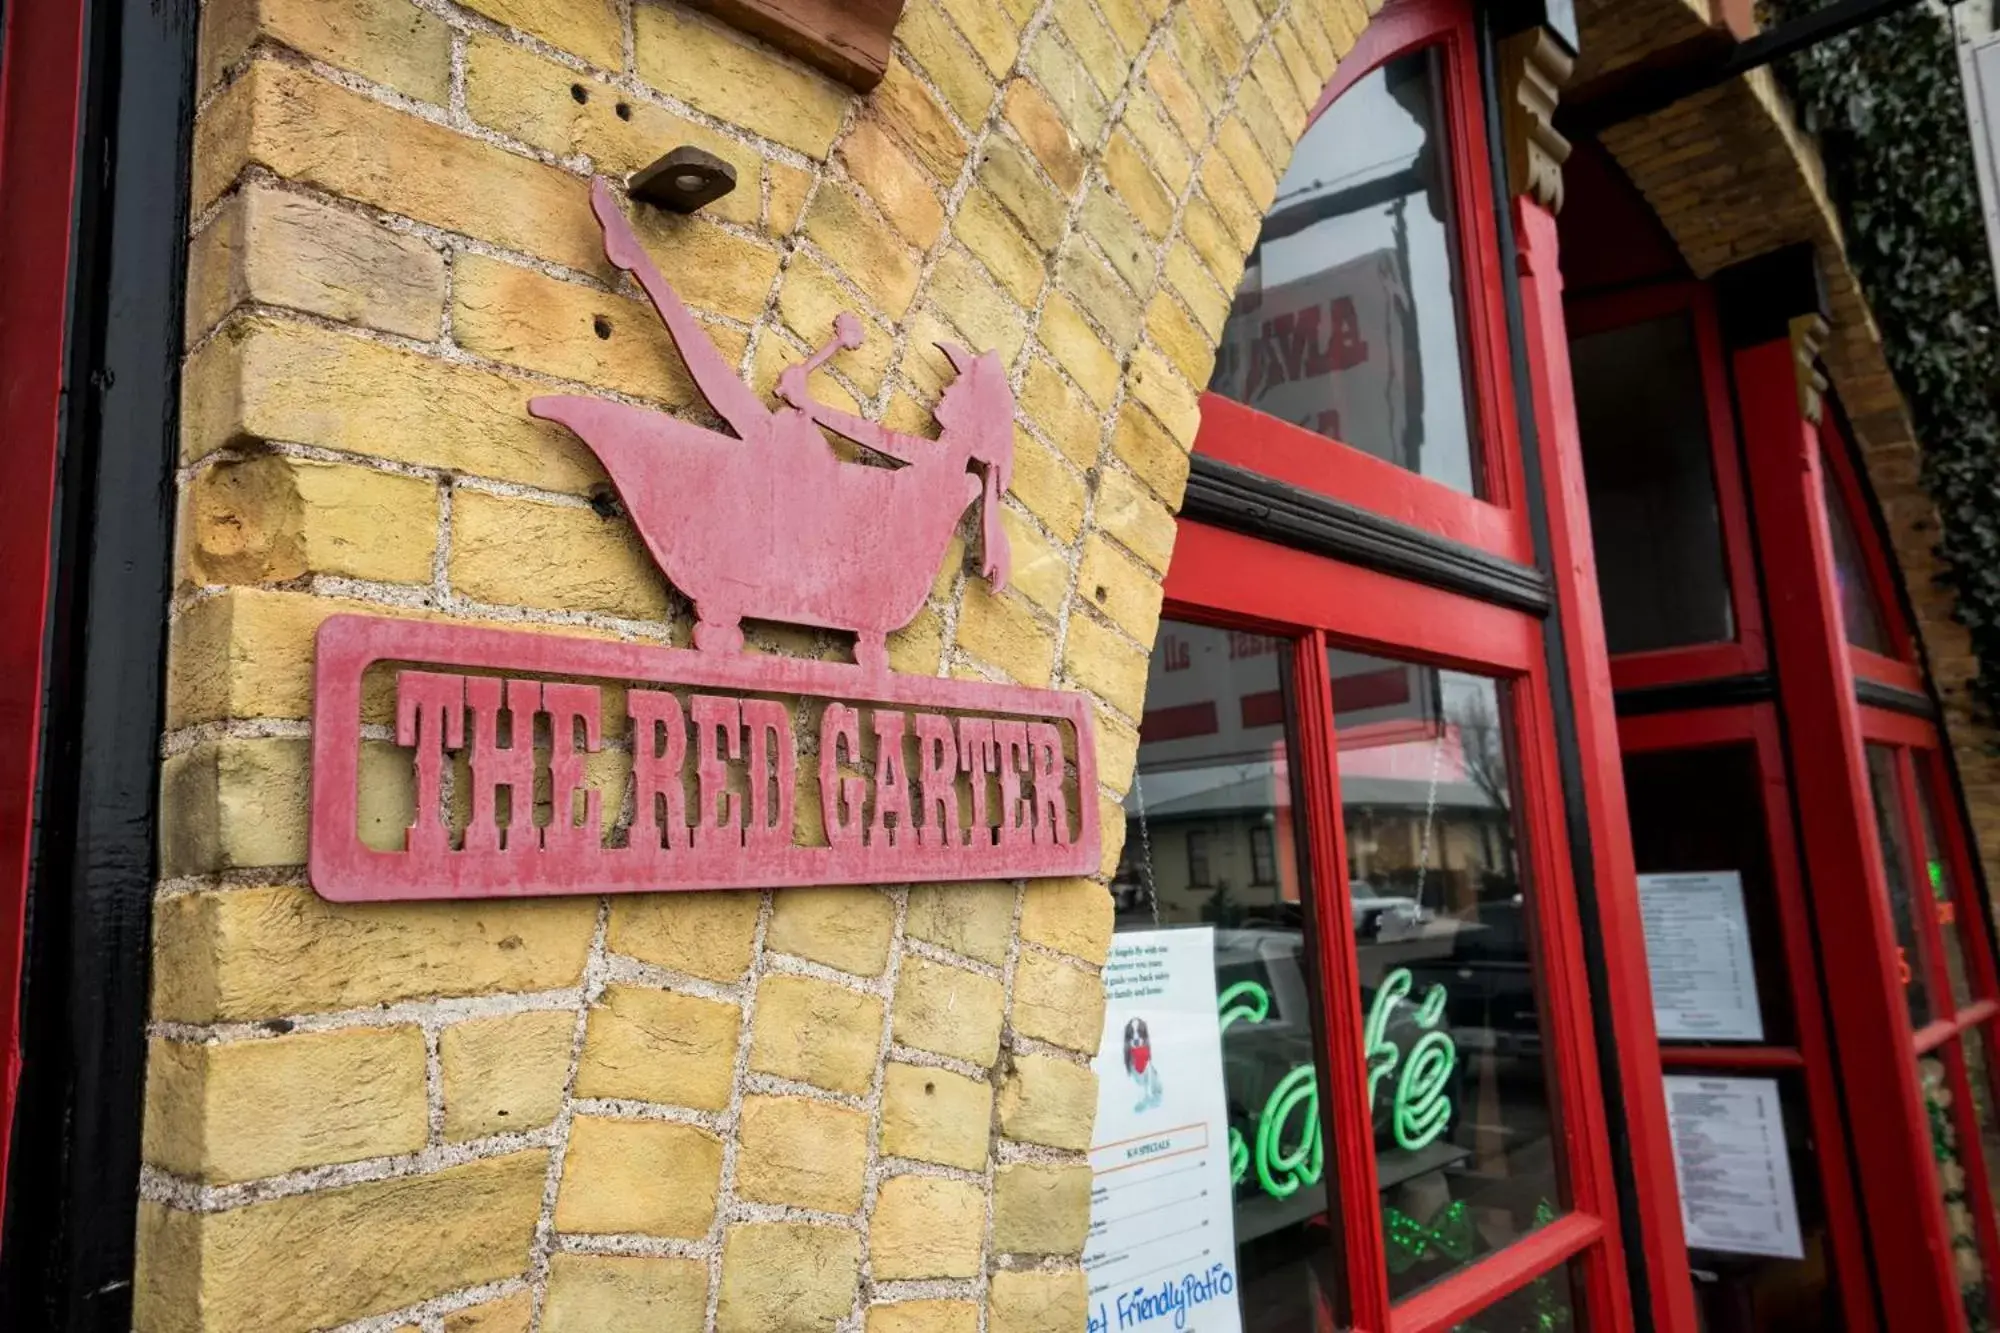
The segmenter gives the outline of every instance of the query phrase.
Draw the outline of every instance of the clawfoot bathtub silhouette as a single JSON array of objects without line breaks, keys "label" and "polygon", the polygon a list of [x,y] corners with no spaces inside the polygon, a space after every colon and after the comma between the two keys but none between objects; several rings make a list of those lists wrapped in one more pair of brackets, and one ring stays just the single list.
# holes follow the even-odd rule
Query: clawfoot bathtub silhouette
[{"label": "clawfoot bathtub silhouette", "polygon": [[[541,396],[528,404],[532,415],[564,424],[598,456],[662,573],[696,604],[698,650],[739,652],[744,616],[854,632],[857,662],[871,674],[888,670],[884,636],[909,623],[925,600],[953,531],[968,505],[981,504],[984,574],[997,589],[1005,584],[1009,560],[998,507],[1011,473],[1013,398],[997,356],[939,343],[957,374],[933,411],[941,430],[936,442],[903,435],[811,400],[806,377],[840,348],[859,345],[861,324],[848,314],[836,320],[836,339],[780,376],[779,393],[789,407],[768,409],[721,357],[638,242],[601,177],[591,190],[609,261],[635,275],[665,324],[701,393],[736,434],[714,432],[659,411],[583,396]],[[903,465],[893,468],[845,462],[832,453],[820,425]]]}]

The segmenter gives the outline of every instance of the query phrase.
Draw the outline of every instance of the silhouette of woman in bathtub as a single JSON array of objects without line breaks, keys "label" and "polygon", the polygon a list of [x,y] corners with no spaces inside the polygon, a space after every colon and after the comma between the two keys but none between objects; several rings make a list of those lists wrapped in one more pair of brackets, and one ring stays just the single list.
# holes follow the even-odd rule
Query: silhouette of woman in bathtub
[{"label": "silhouette of woman in bathtub", "polygon": [[[834,340],[780,375],[777,392],[789,407],[769,409],[726,362],[645,252],[601,178],[593,182],[592,199],[610,263],[635,275],[668,330],[701,395],[734,432],[733,438],[654,410],[583,396],[540,396],[529,402],[531,414],[569,426],[599,457],[662,572],[696,605],[695,645],[704,652],[740,652],[743,616],[855,632],[857,663],[871,675],[887,671],[885,635],[907,624],[923,604],[953,531],[968,504],[981,503],[983,573],[997,591],[1008,577],[1009,555],[998,507],[1011,475],[1013,398],[998,355],[938,344],[957,373],[933,411],[941,430],[936,442],[902,434],[812,400],[807,377],[839,350],[860,345],[863,326],[850,314],[836,318]],[[902,465],[893,469],[845,461],[835,455],[819,425]]]}]

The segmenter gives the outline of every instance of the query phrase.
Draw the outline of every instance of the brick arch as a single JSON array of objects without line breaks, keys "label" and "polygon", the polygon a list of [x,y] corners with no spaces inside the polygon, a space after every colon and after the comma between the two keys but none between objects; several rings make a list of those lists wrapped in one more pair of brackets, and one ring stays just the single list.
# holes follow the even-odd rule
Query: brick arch
[{"label": "brick arch", "polygon": [[[594,1329],[631,1315],[748,1332],[789,1313],[832,1323],[901,1300],[927,1329],[1080,1327],[1094,1053],[1125,792],[1200,397],[1240,271],[1314,100],[1379,3],[1269,0],[916,0],[905,9],[882,83],[862,96],[672,0],[211,0],[203,19],[183,424],[183,497],[163,782],[163,857],[136,1298],[141,1329],[336,1326],[364,1318],[426,1333]],[[869,335],[816,378],[821,399],[927,434],[947,339],[1001,352],[1017,395],[1013,586],[991,596],[955,545],[918,620],[890,640],[895,669],[1056,684],[1090,694],[1098,720],[1106,860],[1095,878],[1014,884],[348,908],[316,899],[303,875],[311,632],[342,609],[687,642],[689,612],[598,492],[598,465],[567,433],[526,417],[525,399],[555,386],[695,411],[693,390],[651,314],[605,264],[586,195],[593,171],[620,178],[681,142],[730,161],[737,189],[689,219],[635,210],[645,243],[709,332],[761,392],[852,309]],[[760,629],[767,650],[827,652],[811,635]]]},{"label": "brick arch", "polygon": [[[1826,278],[1833,328],[1822,359],[1857,438],[1917,620],[1968,802],[1977,809],[2000,800],[2000,734],[1980,720],[1970,688],[1980,669],[1935,555],[1936,509],[1920,482],[1921,449],[1866,300],[1851,267],[1816,147],[1800,128],[1772,71],[1762,69],[1603,132],[1602,143],[1654,210],[1698,279],[1724,267],[1801,241],[1814,245]],[[1656,50],[1709,33],[1707,9],[1684,0],[1597,0],[1578,6],[1584,54],[1578,84]],[[1974,829],[1989,880],[2000,878],[2000,827],[1989,824]]]}]

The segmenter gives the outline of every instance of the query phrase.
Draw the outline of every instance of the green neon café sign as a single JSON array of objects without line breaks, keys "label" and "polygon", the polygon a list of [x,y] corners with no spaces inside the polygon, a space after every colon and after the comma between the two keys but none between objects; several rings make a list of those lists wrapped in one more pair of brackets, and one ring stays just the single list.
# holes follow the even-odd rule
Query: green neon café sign
[{"label": "green neon caf\u00e9 sign", "polygon": [[[1390,971],[1376,992],[1364,1029],[1368,1105],[1374,1106],[1380,1086],[1393,1079],[1390,1129],[1397,1146],[1413,1152],[1431,1144],[1445,1131],[1453,1110],[1445,1091],[1456,1063],[1456,1043],[1439,1029],[1448,999],[1445,987],[1434,984],[1418,1004],[1413,1022],[1422,1033],[1406,1052],[1387,1038],[1387,1025],[1395,1007],[1409,996],[1415,984],[1408,968]],[[1262,1190],[1280,1200],[1320,1181],[1325,1164],[1315,1067],[1309,1062],[1294,1067],[1275,1086],[1257,1117],[1254,1146],[1235,1125],[1229,1128],[1228,1142],[1232,1184],[1240,1184],[1254,1167]],[[1237,1022],[1260,1023],[1270,1017],[1271,997],[1260,983],[1246,981],[1230,985],[1218,998],[1220,1029],[1225,1032]]]}]

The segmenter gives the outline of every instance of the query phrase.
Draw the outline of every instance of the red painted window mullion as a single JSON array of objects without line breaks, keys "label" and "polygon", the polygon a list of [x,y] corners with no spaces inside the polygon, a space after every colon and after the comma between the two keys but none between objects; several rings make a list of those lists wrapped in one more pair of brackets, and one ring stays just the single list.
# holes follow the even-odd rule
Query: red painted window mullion
[{"label": "red painted window mullion", "polygon": [[1661,1048],[1662,1065],[1671,1070],[1676,1069],[1762,1071],[1804,1069],[1807,1061],[1797,1048],[1785,1046],[1707,1046],[1669,1045]]},{"label": "red painted window mullion", "polygon": [[[1513,692],[1524,822],[1534,894],[1532,916],[1550,1073],[1558,1091],[1555,1106],[1571,1211],[1600,1218],[1616,1216],[1617,1202],[1585,964],[1572,873],[1562,853],[1568,842],[1553,725],[1541,669],[1521,678]],[[1588,1326],[1603,1333],[1632,1328],[1630,1287],[1624,1268],[1622,1240],[1614,1231],[1606,1231],[1582,1274]]]},{"label": "red painted window mullion", "polygon": [[1799,861],[1782,737],[1775,706],[1760,703],[1749,711],[1749,727],[1755,746],[1782,933],[1795,1036],[1804,1064],[1803,1078],[1820,1162],[1827,1164],[1818,1174],[1834,1256],[1834,1267],[1848,1333],[1864,1333],[1879,1326],[1867,1266],[1864,1230],[1851,1172],[1845,1168],[1848,1131],[1834,1069],[1833,1044],[1819,987],[1820,967],[1813,941],[1812,920]]},{"label": "red painted window mullion", "polygon": [[[1564,1215],[1474,1266],[1439,1281],[1399,1305],[1389,1326],[1391,1333],[1445,1333],[1485,1308],[1538,1278],[1551,1274],[1571,1259],[1603,1251],[1608,1229],[1602,1218],[1575,1212]],[[1590,1333],[1602,1333],[1603,1325],[1587,1317],[1578,1325]]]},{"label": "red painted window mullion", "polygon": [[1316,629],[1296,639],[1294,664],[1300,747],[1321,989],[1322,1021],[1327,1048],[1322,1082],[1328,1098],[1328,1113],[1322,1116],[1322,1134],[1329,1138],[1329,1208],[1337,1198],[1344,1269],[1341,1297],[1346,1303],[1346,1322],[1353,1330],[1372,1332],[1388,1328],[1389,1290],[1371,1112],[1366,1093],[1360,984],[1351,898],[1348,889],[1332,690],[1326,637]]},{"label": "red painted window mullion", "polygon": [[[1555,218],[1534,202],[1521,199],[1514,210],[1535,428],[1543,462],[1553,568],[1581,763],[1585,812],[1592,830],[1592,870],[1608,993],[1596,998],[1618,1054],[1618,1082],[1626,1088],[1623,1109],[1637,1190],[1654,1326],[1666,1333],[1690,1333],[1696,1326],[1649,983],[1607,649],[1595,568],[1563,306]],[[1631,1320],[1629,1287],[1623,1270],[1601,1277],[1623,1246],[1614,1226],[1596,1264],[1587,1265],[1591,1327],[1622,1328]],[[1592,1088],[1567,1090],[1596,1104],[1602,1079]],[[1590,1013],[1590,996],[1579,986],[1580,1013]],[[1567,831],[1558,829],[1553,846],[1568,847]],[[1559,1033],[1566,1021],[1558,1011],[1550,1019]],[[1603,1216],[1615,1216],[1607,1199]]]}]

